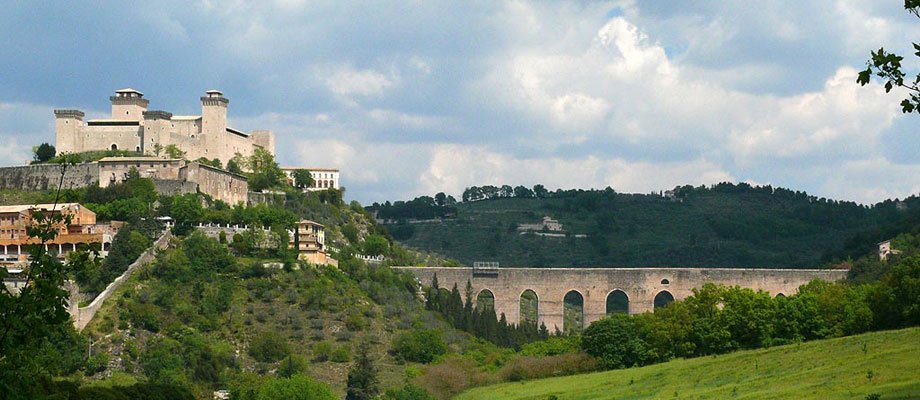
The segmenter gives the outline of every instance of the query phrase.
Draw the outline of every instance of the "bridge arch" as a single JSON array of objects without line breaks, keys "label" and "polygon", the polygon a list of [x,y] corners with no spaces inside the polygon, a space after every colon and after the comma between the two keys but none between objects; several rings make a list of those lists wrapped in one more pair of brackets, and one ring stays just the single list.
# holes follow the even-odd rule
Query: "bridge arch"
[{"label": "bridge arch", "polygon": [[787,296],[784,293],[780,292],[778,293],[773,297],[778,298],[783,298]]},{"label": "bridge arch", "polygon": [[535,325],[539,324],[539,298],[535,291],[528,288],[523,291],[519,296],[519,321],[518,323],[522,325],[526,323]]},{"label": "bridge arch", "polygon": [[629,297],[625,292],[619,289],[613,289],[606,297],[606,315],[617,313],[629,313]]},{"label": "bridge arch", "polygon": [[581,292],[575,289],[567,291],[563,299],[563,331],[566,333],[573,333],[580,332],[584,326],[584,297]]},{"label": "bridge arch", "polygon": [[666,290],[662,290],[655,296],[654,301],[654,310],[665,306],[670,303],[674,301],[674,297],[670,292]]},{"label": "bridge arch", "polygon": [[481,289],[477,295],[475,305],[479,311],[489,309],[495,310],[495,297],[493,292],[489,289]]}]

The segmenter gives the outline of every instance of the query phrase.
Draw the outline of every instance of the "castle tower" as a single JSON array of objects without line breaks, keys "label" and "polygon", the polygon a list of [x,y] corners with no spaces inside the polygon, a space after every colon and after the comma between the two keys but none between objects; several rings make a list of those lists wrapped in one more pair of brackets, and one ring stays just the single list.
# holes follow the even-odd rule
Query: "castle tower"
[{"label": "castle tower", "polygon": [[163,155],[163,149],[169,144],[172,120],[171,122],[172,114],[168,112],[155,110],[156,111],[147,111],[143,112],[144,124],[144,129],[142,150],[144,154],[159,156]]},{"label": "castle tower", "polygon": [[70,109],[56,109],[54,112],[56,123],[56,137],[55,148],[58,154],[66,152],[70,153],[83,151],[83,142],[81,132],[81,128],[84,124],[83,119],[85,115],[82,111]]},{"label": "castle tower", "polygon": [[143,121],[143,112],[146,111],[149,101],[143,98],[143,93],[131,88],[116,90],[115,95],[110,97],[112,105],[112,119],[120,120]]},{"label": "castle tower", "polygon": [[254,144],[261,147],[266,150],[270,153],[274,155],[275,153],[275,140],[273,132],[269,130],[254,130],[250,133]]},{"label": "castle tower", "polygon": [[[229,101],[227,98],[223,97],[223,93],[217,90],[207,90],[205,96],[200,98],[202,105],[202,121],[200,147],[197,154],[188,154],[188,159],[195,159],[199,157],[204,157],[210,159],[221,157],[222,150],[226,145],[225,141],[221,140],[226,134],[228,125],[227,120],[227,112]],[[221,160],[225,162],[228,160]]]}]

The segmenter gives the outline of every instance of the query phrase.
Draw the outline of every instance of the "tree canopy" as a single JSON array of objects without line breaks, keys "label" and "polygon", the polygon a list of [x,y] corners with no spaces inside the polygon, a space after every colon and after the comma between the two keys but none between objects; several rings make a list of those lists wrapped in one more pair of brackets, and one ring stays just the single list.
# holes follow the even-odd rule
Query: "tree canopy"
[{"label": "tree canopy", "polygon": [[[902,100],[900,104],[904,113],[920,112],[920,72],[911,80],[904,71],[901,63],[904,57],[885,50],[883,46],[876,51],[872,51],[865,70],[861,71],[857,78],[857,82],[864,87],[870,82],[873,75],[885,81],[884,85],[886,93],[897,87],[907,90],[908,97]],[[920,19],[920,0],[904,0],[904,9]],[[920,44],[912,43],[916,57],[920,58]]]}]

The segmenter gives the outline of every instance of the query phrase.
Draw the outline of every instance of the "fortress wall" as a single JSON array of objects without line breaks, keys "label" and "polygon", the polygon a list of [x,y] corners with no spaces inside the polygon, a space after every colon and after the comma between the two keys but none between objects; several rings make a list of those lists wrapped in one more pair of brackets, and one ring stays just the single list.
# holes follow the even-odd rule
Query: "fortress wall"
[{"label": "fortress wall", "polygon": [[504,313],[509,322],[518,323],[520,319],[520,296],[527,288],[537,293],[539,322],[545,323],[552,332],[556,327],[563,330],[563,299],[570,290],[578,291],[584,299],[584,321],[586,325],[606,315],[606,302],[608,294],[615,290],[622,290],[629,298],[629,312],[634,314],[654,310],[654,297],[663,291],[668,291],[676,299],[682,299],[691,295],[693,289],[708,283],[736,286],[765,291],[774,296],[779,294],[788,295],[796,293],[799,287],[815,279],[834,281],[846,278],[847,270],[744,269],[668,268],[500,268],[497,276],[473,276],[473,268],[425,267],[395,267],[413,273],[423,285],[429,286],[436,273],[441,287],[451,289],[455,283],[464,297],[467,280],[472,283],[474,297],[482,290],[490,290],[494,296],[497,315]]},{"label": "fortress wall", "polygon": [[[34,165],[7,167],[0,168],[0,189],[10,189],[32,191],[56,189],[60,179],[61,165],[55,164]],[[98,185],[99,168],[97,163],[86,163],[68,166],[63,184],[63,188],[78,188]]]},{"label": "fortress wall", "polygon": [[158,179],[152,179],[156,192],[161,195],[172,196],[189,193],[197,193],[198,187],[197,183],[180,180]]}]

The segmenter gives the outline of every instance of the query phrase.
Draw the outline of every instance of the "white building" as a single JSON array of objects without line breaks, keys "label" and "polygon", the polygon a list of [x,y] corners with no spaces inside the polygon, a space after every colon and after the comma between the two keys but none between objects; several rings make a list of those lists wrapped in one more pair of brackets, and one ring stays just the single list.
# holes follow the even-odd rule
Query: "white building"
[{"label": "white building", "polygon": [[294,171],[301,169],[309,171],[313,180],[313,185],[306,189],[312,191],[318,191],[330,189],[341,189],[339,174],[339,170],[330,168],[317,168],[295,167],[281,167],[286,176],[290,184],[294,185]]}]

